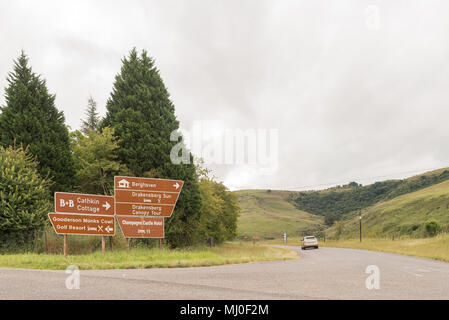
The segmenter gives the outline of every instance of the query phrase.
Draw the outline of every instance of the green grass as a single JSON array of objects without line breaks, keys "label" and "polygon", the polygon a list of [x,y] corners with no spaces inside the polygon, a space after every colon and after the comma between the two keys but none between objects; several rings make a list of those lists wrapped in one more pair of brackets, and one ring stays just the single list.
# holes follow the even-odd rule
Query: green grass
[{"label": "green grass", "polygon": [[[296,246],[300,246],[301,242],[301,241],[303,237],[295,236],[293,237],[289,237],[288,236],[287,241],[286,245],[283,241],[283,239],[279,238],[267,240],[265,240],[261,242],[262,244],[271,245],[279,245]],[[307,235],[314,235],[316,234],[311,233]],[[321,241],[321,239],[317,239],[319,240],[320,243]]]},{"label": "green grass", "polygon": [[323,217],[315,215],[296,209],[287,199],[290,191],[274,191],[269,192],[266,190],[243,190],[236,191],[241,209],[240,216],[238,222],[238,232],[239,236],[258,236],[262,238],[280,238],[285,231],[289,235],[296,235],[306,230],[320,228],[323,224]]},{"label": "green grass", "polygon": [[49,254],[16,254],[0,255],[0,267],[5,268],[16,268],[39,269],[62,270],[66,269],[70,265],[77,265],[81,270],[94,269],[136,269],[164,267],[170,268],[175,267],[185,267],[208,266],[228,264],[245,263],[257,261],[285,260],[297,258],[297,254],[292,250],[249,243],[228,243],[221,246],[210,248],[205,247],[201,248],[179,250],[161,249],[132,249],[128,255],[125,251],[120,251],[102,254],[101,252],[96,252],[91,254],[75,255],[69,255],[66,259],[63,255]]},{"label": "green grass", "polygon": [[[449,180],[444,182],[431,186],[421,190],[403,195],[388,201],[380,202],[362,211],[363,218],[362,222],[363,232],[367,237],[378,238],[383,236],[402,235],[408,235],[422,238],[425,234],[424,225],[426,221],[433,219],[438,221],[445,231],[449,229]],[[357,215],[345,224],[344,228],[343,237],[348,238],[355,238],[359,233],[359,219]],[[331,236],[335,235],[335,227],[328,229],[327,234]]]},{"label": "green grass", "polygon": [[408,239],[393,240],[391,239],[363,239],[361,243],[358,239],[334,241],[326,241],[326,243],[321,242],[320,246],[347,248],[352,248],[370,250],[388,252],[405,255],[421,257],[445,261],[449,261],[449,234],[442,234],[432,238]]}]

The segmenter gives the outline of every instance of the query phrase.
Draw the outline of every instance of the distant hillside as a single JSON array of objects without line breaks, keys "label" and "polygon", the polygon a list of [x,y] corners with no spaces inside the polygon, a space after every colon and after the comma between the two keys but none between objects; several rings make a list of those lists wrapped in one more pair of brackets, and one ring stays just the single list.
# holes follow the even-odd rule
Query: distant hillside
[{"label": "distant hillside", "polygon": [[309,230],[313,230],[322,229],[324,218],[320,216],[311,214],[296,208],[292,203],[288,202],[289,191],[251,190],[236,191],[241,209],[240,216],[238,222],[238,232],[239,236],[249,236],[247,237],[258,236],[264,238],[280,238],[284,232],[291,236],[297,236]]},{"label": "distant hillside", "polygon": [[[387,201],[383,201],[367,208],[362,211],[362,230],[364,235],[368,237],[374,237],[406,235],[420,237],[425,236],[425,231],[424,226],[427,221],[434,219],[438,221],[443,231],[449,231],[449,180],[411,193],[409,193]],[[356,216],[342,225],[341,230],[342,237],[347,238],[359,237],[359,218]],[[327,237],[334,237],[337,229],[335,226],[326,231]]]},{"label": "distant hillside", "polygon": [[444,168],[401,180],[389,180],[362,186],[355,182],[345,185],[318,191],[307,191],[303,192],[289,191],[249,190],[236,191],[242,209],[238,222],[238,236],[259,236],[265,238],[280,238],[284,231],[289,235],[322,234],[322,230],[326,229],[326,236],[334,237],[337,230],[334,223],[339,221],[340,231],[344,237],[356,237],[359,233],[358,215],[361,208],[363,216],[363,231],[365,236],[376,237],[397,235],[425,236],[425,223],[430,220],[437,220],[443,230],[449,231],[449,172],[448,168]]},{"label": "distant hillside", "polygon": [[440,183],[449,179],[449,170],[445,169],[440,169],[406,179],[400,180],[390,180],[379,182],[364,186],[360,185],[356,182],[319,191],[294,192],[290,194],[289,201],[295,205],[297,209],[306,211],[310,213],[316,214],[324,217],[326,225],[330,226],[336,221],[350,218],[356,214],[358,210],[369,207],[381,201],[385,201]]}]

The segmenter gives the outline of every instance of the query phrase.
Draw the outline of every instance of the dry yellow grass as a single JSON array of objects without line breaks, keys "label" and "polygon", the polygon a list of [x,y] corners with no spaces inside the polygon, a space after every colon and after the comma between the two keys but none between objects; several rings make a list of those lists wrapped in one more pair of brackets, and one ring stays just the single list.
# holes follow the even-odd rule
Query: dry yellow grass
[{"label": "dry yellow grass", "polygon": [[398,240],[386,239],[364,239],[361,243],[359,239],[335,241],[335,240],[320,243],[321,246],[347,248],[352,248],[370,250],[388,252],[412,256],[422,257],[444,261],[449,261],[449,234],[442,234],[432,238],[414,239],[402,239]]}]

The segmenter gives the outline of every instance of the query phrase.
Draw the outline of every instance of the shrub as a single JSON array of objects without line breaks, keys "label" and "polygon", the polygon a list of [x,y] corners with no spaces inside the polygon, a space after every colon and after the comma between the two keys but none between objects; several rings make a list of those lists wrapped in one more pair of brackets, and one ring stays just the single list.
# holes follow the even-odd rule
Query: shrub
[{"label": "shrub", "polygon": [[430,236],[432,237],[436,235],[440,229],[440,224],[435,220],[430,220],[425,223],[425,229],[426,235]]},{"label": "shrub", "polygon": [[43,230],[47,219],[47,214],[51,208],[50,195],[49,189],[50,185],[50,181],[42,178],[38,172],[38,163],[28,152],[21,147],[16,149],[11,146],[7,148],[0,147],[0,251],[13,251],[19,249],[30,249],[34,243],[35,240]]}]

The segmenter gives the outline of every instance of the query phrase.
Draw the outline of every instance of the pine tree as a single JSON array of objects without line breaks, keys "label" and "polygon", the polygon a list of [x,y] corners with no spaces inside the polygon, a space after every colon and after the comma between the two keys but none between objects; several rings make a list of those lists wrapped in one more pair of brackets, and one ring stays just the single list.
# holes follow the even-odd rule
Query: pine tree
[{"label": "pine tree", "polygon": [[86,135],[88,130],[92,130],[96,131],[98,129],[99,125],[100,118],[97,111],[97,104],[95,100],[94,100],[91,95],[88,100],[88,105],[85,113],[86,115],[86,120],[82,120],[81,130]]},{"label": "pine tree", "polygon": [[109,126],[114,129],[114,133],[120,142],[119,160],[129,168],[135,176],[149,176],[160,178],[179,179],[185,182],[172,217],[166,220],[166,238],[170,245],[175,247],[189,245],[195,242],[197,234],[201,205],[201,201],[196,172],[192,155],[190,164],[173,164],[170,159],[170,151],[176,142],[169,141],[171,132],[179,128],[179,124],[175,116],[174,106],[169,98],[169,94],[152,59],[143,51],[139,57],[135,48],[122,61],[121,72],[116,76],[111,95],[107,102],[107,114],[101,126]]},{"label": "pine tree", "polygon": [[28,146],[28,150],[37,160],[39,164],[38,168],[40,175],[44,178],[52,178],[53,184],[50,191],[70,191],[74,173],[74,163],[70,147],[68,130],[65,125],[63,112],[57,110],[55,106],[55,95],[49,93],[46,86],[46,82],[33,72],[29,66],[27,57],[23,52],[14,64],[14,68],[7,78],[8,85],[5,90],[6,106],[1,108],[0,121],[0,145],[5,147],[13,145],[19,145]]}]

